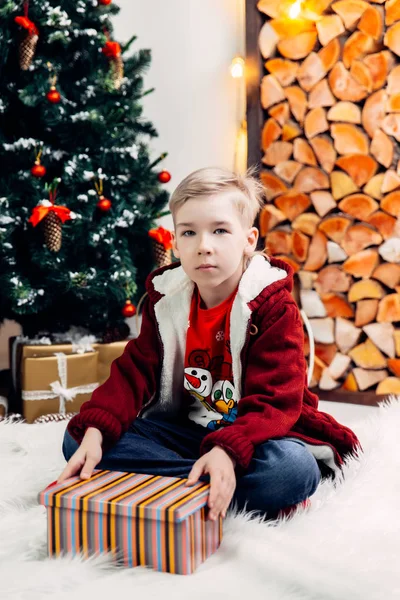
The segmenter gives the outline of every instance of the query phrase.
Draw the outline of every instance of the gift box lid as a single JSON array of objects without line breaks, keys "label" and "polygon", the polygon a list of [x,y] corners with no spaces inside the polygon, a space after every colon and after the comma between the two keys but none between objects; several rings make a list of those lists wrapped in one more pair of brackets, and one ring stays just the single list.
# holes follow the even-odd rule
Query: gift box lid
[{"label": "gift box lid", "polygon": [[207,504],[210,484],[200,482],[190,487],[185,486],[186,479],[103,470],[99,470],[94,472],[90,480],[81,480],[78,475],[59,484],[52,484],[39,494],[39,501],[41,505],[81,511],[107,513],[124,516],[147,518],[155,520],[181,522],[189,516]]}]

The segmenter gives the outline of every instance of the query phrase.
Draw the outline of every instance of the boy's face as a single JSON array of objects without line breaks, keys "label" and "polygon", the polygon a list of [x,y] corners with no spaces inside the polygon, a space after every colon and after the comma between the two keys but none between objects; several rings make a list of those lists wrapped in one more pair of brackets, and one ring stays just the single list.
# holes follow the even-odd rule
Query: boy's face
[{"label": "boy's face", "polygon": [[249,254],[255,250],[258,237],[258,230],[254,227],[246,228],[234,203],[232,197],[239,192],[229,192],[220,193],[218,198],[212,197],[208,198],[190,199],[178,209],[175,215],[175,231],[173,235],[173,250],[176,258],[180,259],[183,268],[187,275],[198,285],[200,290],[206,288],[213,288],[219,286],[243,270],[243,254]]}]

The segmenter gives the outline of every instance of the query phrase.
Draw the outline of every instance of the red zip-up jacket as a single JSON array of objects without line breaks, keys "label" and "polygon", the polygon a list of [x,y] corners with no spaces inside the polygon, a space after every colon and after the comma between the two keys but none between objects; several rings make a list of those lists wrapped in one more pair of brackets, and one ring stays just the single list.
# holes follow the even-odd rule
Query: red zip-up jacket
[{"label": "red zip-up jacket", "polygon": [[[306,381],[306,364],[303,352],[303,327],[298,308],[291,294],[293,283],[293,270],[286,262],[272,258],[268,260],[257,254],[242,276],[230,316],[231,345],[234,388],[239,391],[238,416],[232,424],[206,435],[201,446],[202,455],[216,445],[225,449],[242,469],[248,468],[256,446],[272,438],[295,437],[303,441],[318,460],[324,461],[330,469],[337,471],[346,455],[357,451],[359,443],[354,433],[331,416],[318,410],[318,397],[308,389]],[[148,294],[144,306],[140,335],[128,343],[123,354],[112,363],[109,379],[94,391],[90,400],[82,405],[80,413],[72,418],[68,425],[69,433],[80,443],[88,426],[99,428],[103,435],[104,451],[117,442],[135,418],[160,417],[167,414],[169,418],[179,414],[182,398],[186,334],[194,284],[185,273],[179,262],[157,270],[148,277],[146,287]]]}]

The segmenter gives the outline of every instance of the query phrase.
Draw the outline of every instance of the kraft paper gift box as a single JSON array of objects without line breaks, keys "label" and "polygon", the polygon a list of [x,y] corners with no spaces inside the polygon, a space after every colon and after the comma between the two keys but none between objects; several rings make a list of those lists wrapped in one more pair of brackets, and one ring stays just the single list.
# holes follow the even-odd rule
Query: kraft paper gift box
[{"label": "kraft paper gift box", "polygon": [[[12,374],[12,384],[9,398],[10,402],[9,411],[24,414],[25,405],[22,399],[22,384],[25,359],[30,358],[52,357],[57,353],[81,355],[77,353],[77,346],[71,343],[53,344],[32,344],[28,343],[22,338],[15,337],[10,340],[10,362]],[[91,344],[92,350],[98,352],[97,369],[97,376],[94,380],[101,385],[109,376],[112,362],[122,354],[129,339],[123,341],[110,343],[106,344],[96,343]],[[86,352],[89,352],[91,346],[85,346]],[[47,410],[42,414],[49,414]]]},{"label": "kraft paper gift box", "polygon": [[[97,371],[98,361],[98,352],[93,352],[82,354],[73,354],[67,355],[61,351],[52,356],[37,356],[23,359],[22,382],[23,415],[28,423],[32,423],[37,417],[52,413],[78,412],[83,402],[89,400],[93,391],[98,387]],[[37,351],[31,346],[26,346],[28,353]],[[52,346],[53,351],[56,346]]]},{"label": "kraft paper gift box", "polygon": [[[11,383],[9,412],[21,413],[25,417],[24,410],[26,406],[22,398],[22,391],[24,378],[25,360],[28,359],[48,357],[53,357],[58,353],[62,353],[66,355],[74,354],[74,346],[70,343],[53,344],[35,343],[36,344],[28,343],[26,338],[20,336],[9,339],[9,350],[11,373]],[[46,410],[46,412],[40,414],[47,414],[50,412]],[[95,375],[94,381],[98,381]]]},{"label": "kraft paper gift box", "polygon": [[[93,343],[92,346],[93,350],[98,353],[97,368],[97,381],[101,384],[107,380],[110,374],[111,365],[114,360],[121,356],[127,344],[131,340],[123,340],[125,341],[114,342],[105,344],[97,343]],[[39,345],[32,346],[28,345],[23,347],[23,358],[54,355],[55,353],[62,352],[66,354],[72,354],[74,346],[71,344],[63,344],[61,345]]]},{"label": "kraft paper gift box", "polygon": [[90,480],[80,480],[78,475],[59,484],[52,484],[39,494],[39,503],[47,507],[48,552],[50,556],[59,556],[69,553],[73,555],[80,553],[85,557],[111,552],[114,559],[120,564],[130,567],[148,565],[159,571],[181,574],[192,574],[197,567],[216,551],[222,539],[222,518],[216,521],[207,520],[207,503],[210,487],[208,483],[198,483],[191,487],[185,486],[187,479],[101,470],[95,471]]},{"label": "kraft paper gift box", "polygon": [[130,340],[126,340],[122,341],[103,344],[97,343],[93,344],[93,348],[99,353],[98,364],[98,380],[100,384],[104,383],[108,378],[110,374],[111,365],[113,361],[122,355],[127,344]]}]

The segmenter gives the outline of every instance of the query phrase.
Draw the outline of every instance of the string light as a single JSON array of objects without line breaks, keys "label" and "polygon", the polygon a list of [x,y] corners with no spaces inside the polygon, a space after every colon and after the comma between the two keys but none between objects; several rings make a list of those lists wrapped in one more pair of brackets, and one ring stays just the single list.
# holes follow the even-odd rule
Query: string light
[{"label": "string light", "polygon": [[244,59],[240,56],[235,56],[231,62],[230,71],[233,78],[242,78],[244,75],[244,71],[245,63]]},{"label": "string light", "polygon": [[290,18],[292,19],[296,19],[300,14],[301,12],[302,4],[301,0],[296,0],[296,1],[290,8],[288,13]]}]

